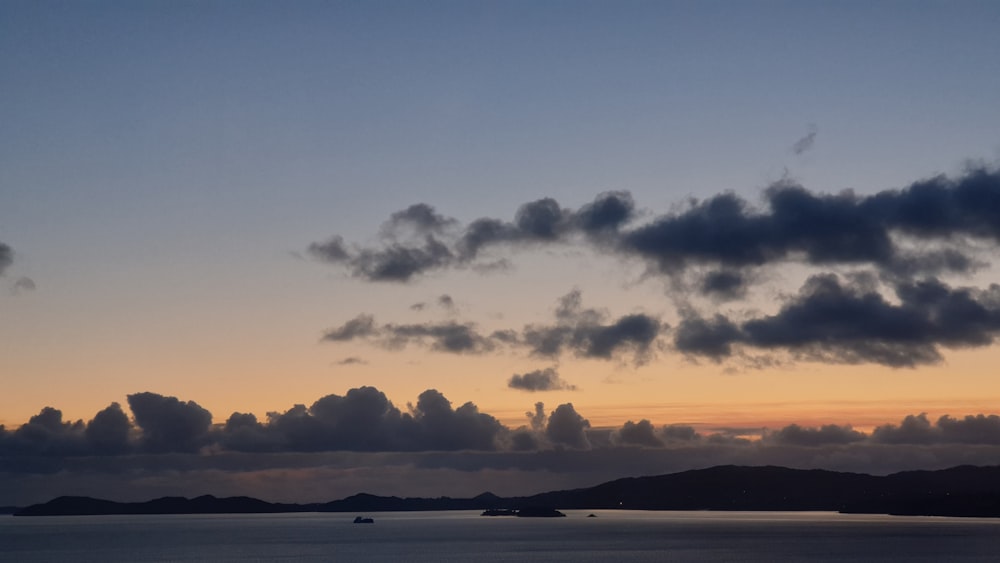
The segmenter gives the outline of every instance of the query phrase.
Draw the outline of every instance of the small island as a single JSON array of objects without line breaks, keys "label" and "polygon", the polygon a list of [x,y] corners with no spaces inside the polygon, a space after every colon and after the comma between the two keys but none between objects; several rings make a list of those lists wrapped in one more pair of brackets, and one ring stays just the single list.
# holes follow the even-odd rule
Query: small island
[{"label": "small island", "polygon": [[505,516],[528,517],[565,517],[565,514],[553,508],[547,507],[527,507],[519,509],[488,509],[482,512],[481,516]]},{"label": "small island", "polygon": [[353,521],[354,524],[372,524],[374,523],[374,519],[370,517],[367,517],[357,516]]}]

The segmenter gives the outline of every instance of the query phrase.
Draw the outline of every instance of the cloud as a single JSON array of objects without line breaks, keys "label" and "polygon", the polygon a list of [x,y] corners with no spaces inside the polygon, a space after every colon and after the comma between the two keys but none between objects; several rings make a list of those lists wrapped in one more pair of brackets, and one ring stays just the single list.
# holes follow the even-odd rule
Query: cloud
[{"label": "cloud", "polygon": [[549,416],[545,432],[546,437],[554,444],[580,449],[587,449],[591,446],[585,430],[590,427],[589,421],[577,413],[571,403],[566,403],[558,406]]},{"label": "cloud", "polygon": [[568,383],[560,378],[555,368],[550,368],[552,367],[520,374],[513,374],[508,382],[508,388],[517,389],[533,392],[540,391],[563,390],[576,390],[575,386]]},{"label": "cloud", "polygon": [[690,313],[686,318],[681,321],[674,333],[674,345],[676,349],[686,354],[706,356],[715,360],[727,357],[732,354],[732,346],[743,338],[739,327],[723,315],[717,314],[711,319],[704,319]]},{"label": "cloud", "polygon": [[35,455],[53,457],[86,454],[85,426],[82,421],[71,422],[62,420],[62,411],[51,407],[45,407],[38,414],[31,417],[29,421],[10,434],[5,433],[0,439],[1,450],[13,455]]},{"label": "cloud", "polygon": [[14,283],[12,288],[14,293],[19,293],[25,291],[33,291],[37,289],[36,283],[30,278],[22,276],[17,279]]},{"label": "cloud", "polygon": [[[816,194],[788,181],[777,183],[764,192],[766,208],[757,211],[745,200],[731,193],[721,194],[694,203],[682,213],[660,216],[650,223],[623,233],[617,248],[650,261],[661,273],[676,274],[694,263],[734,269],[794,261],[817,265],[871,265],[891,271],[905,264],[912,270],[924,267],[967,271],[972,262],[955,245],[963,235],[995,242],[1000,241],[1000,203],[1000,172],[977,168],[954,180],[942,176],[915,183],[902,190],[887,190],[865,198],[847,190],[838,194]],[[948,248],[925,256],[904,251],[894,237],[898,234],[926,243],[932,241]]]},{"label": "cloud", "polygon": [[371,336],[377,333],[374,321],[374,317],[371,315],[362,314],[348,321],[339,327],[328,331],[323,335],[322,340],[339,342],[344,341],[348,341]]},{"label": "cloud", "polygon": [[169,397],[149,392],[127,395],[129,407],[134,416],[136,425],[142,430],[142,437],[139,444],[141,449],[155,453],[168,452],[195,452],[207,443],[212,417],[211,413],[192,401],[183,402],[174,397]]},{"label": "cloud", "polygon": [[632,351],[636,362],[641,363],[647,359],[664,326],[658,318],[640,313],[625,315],[608,323],[607,313],[594,309],[583,309],[581,291],[573,290],[561,298],[555,314],[557,321],[555,325],[529,325],[524,328],[521,335],[521,342],[529,347],[534,355],[549,357],[557,356],[565,350],[569,350],[581,357],[609,359],[624,351]]},{"label": "cloud", "polygon": [[849,425],[841,426],[834,424],[824,425],[818,428],[804,427],[795,424],[791,424],[772,433],[765,433],[766,442],[785,445],[808,446],[820,446],[832,444],[848,444],[865,440],[867,436],[863,433],[855,430]]},{"label": "cloud", "polygon": [[4,275],[5,272],[13,262],[14,253],[10,246],[0,242],[0,276]]},{"label": "cloud", "polygon": [[132,431],[132,425],[127,416],[123,411],[118,403],[113,403],[106,408],[98,412],[92,421],[87,425],[84,433],[87,440],[95,453],[109,455],[125,453],[130,450],[130,435]]},{"label": "cloud", "polygon": [[441,215],[430,205],[421,203],[412,205],[404,210],[393,213],[382,229],[391,236],[396,234],[402,228],[410,227],[420,234],[435,233],[441,233],[447,228],[457,223],[455,219]]},{"label": "cloud", "polygon": [[[377,324],[372,315],[362,314],[323,334],[322,341],[345,342],[359,339],[371,341],[380,346],[391,349],[414,345],[423,346],[438,352],[465,354],[481,354],[494,351],[497,347],[526,347],[532,355],[554,357],[568,351],[582,358],[611,359],[630,351],[636,363],[642,363],[648,358],[665,325],[656,317],[640,313],[628,314],[611,321],[606,313],[595,309],[583,309],[580,290],[573,290],[559,300],[555,311],[556,325],[526,325],[519,331],[511,329],[496,330],[488,334],[482,333],[475,323],[451,321],[402,324]],[[454,302],[445,294],[438,301],[444,308]]]},{"label": "cloud", "polygon": [[450,311],[454,310],[456,306],[452,297],[446,294],[441,294],[437,299],[437,304],[442,308],[446,310]]},{"label": "cloud", "polygon": [[544,198],[523,204],[516,211],[512,221],[486,217],[476,219],[460,228],[457,221],[438,214],[429,204],[419,203],[392,214],[382,227],[380,243],[367,247],[349,247],[338,234],[323,242],[314,242],[307,247],[308,253],[320,261],[345,266],[353,277],[376,282],[405,282],[434,270],[471,265],[482,272],[492,270],[489,264],[474,263],[484,250],[500,246],[515,247],[567,242],[575,235],[582,234],[592,242],[604,244],[613,240],[615,233],[635,216],[634,203],[628,192],[606,192],[576,211],[563,208],[553,198]]},{"label": "cloud", "polygon": [[626,445],[635,445],[651,447],[663,447],[663,441],[656,436],[655,430],[652,424],[649,420],[643,419],[638,422],[628,421],[615,433],[614,442]]},{"label": "cloud", "polygon": [[621,477],[658,474],[723,464],[768,465],[882,473],[904,470],[941,468],[962,464],[992,465],[1000,454],[1000,415],[980,414],[957,417],[945,415],[933,422],[924,414],[906,416],[898,423],[881,425],[868,435],[844,423],[807,427],[792,424],[763,434],[759,441],[740,437],[761,432],[759,428],[721,428],[704,437],[688,425],[655,426],[649,420],[634,418],[615,430],[594,428],[571,404],[562,404],[548,414],[540,401],[526,415],[526,425],[512,430],[470,402],[457,407],[433,388],[420,394],[415,403],[400,410],[377,388],[363,387],[269,414],[263,422],[250,413],[234,413],[220,424],[204,425],[205,411],[197,403],[151,393],[138,393],[128,398],[135,425],[120,405],[112,403],[89,422],[63,420],[61,411],[48,406],[15,430],[0,429],[0,505],[45,501],[62,492],[139,500],[165,495],[244,494],[275,500],[290,496],[303,501],[331,500],[364,491],[423,496],[472,496],[488,489],[514,495],[597,483]]},{"label": "cloud", "polygon": [[630,193],[623,191],[615,191],[601,194],[591,203],[585,205],[572,215],[572,221],[578,229],[590,236],[598,238],[613,234],[635,217],[635,204]]},{"label": "cloud", "polygon": [[[899,190],[885,190],[865,197],[846,190],[835,194],[815,193],[785,179],[765,190],[761,208],[732,193],[721,193],[702,200],[692,200],[685,210],[653,217],[650,222],[629,228],[637,213],[630,193],[621,191],[603,193],[577,210],[564,208],[552,198],[543,198],[520,205],[511,221],[488,217],[476,218],[463,228],[455,219],[443,217],[427,204],[416,204],[391,215],[383,229],[382,243],[367,247],[349,248],[339,235],[309,246],[309,253],[322,261],[344,265],[352,275],[364,280],[405,282],[434,270],[475,265],[484,250],[495,247],[513,249],[553,244],[582,244],[602,252],[636,257],[649,263],[654,272],[674,276],[694,265],[713,267],[717,270],[704,281],[703,291],[738,289],[740,270],[796,261],[816,266],[869,265],[883,271],[914,275],[922,273],[967,272],[981,265],[962,242],[966,237],[996,244],[1000,239],[1000,171],[979,167],[954,178],[941,176],[919,181]],[[814,128],[794,145],[799,153],[809,149],[817,135]],[[412,226],[410,236],[401,242],[396,236],[402,226]]]},{"label": "cloud", "polygon": [[698,440],[702,437],[692,426],[676,424],[674,425],[668,425],[663,427],[661,434],[665,441],[670,442],[693,442]]},{"label": "cloud", "polygon": [[[813,192],[787,179],[768,187],[757,205],[733,193],[720,193],[659,215],[637,224],[636,205],[627,191],[606,192],[575,210],[546,197],[519,205],[512,219],[481,217],[463,225],[426,204],[416,204],[389,216],[375,245],[351,247],[338,236],[310,245],[311,254],[323,261],[340,265],[359,280],[408,282],[428,273],[454,268],[478,269],[499,258],[489,250],[515,251],[558,244],[583,246],[601,254],[644,262],[650,274],[667,279],[681,320],[674,331],[658,317],[640,311],[615,318],[602,309],[584,308],[578,289],[561,298],[553,322],[482,332],[471,322],[375,324],[370,315],[362,315],[324,334],[324,341],[343,341],[364,338],[386,347],[416,345],[443,352],[482,354],[505,348],[523,348],[536,357],[557,358],[564,354],[605,360],[629,355],[639,365],[661,348],[660,337],[670,333],[675,350],[690,357],[721,361],[734,357],[761,364],[783,358],[832,363],[871,363],[905,368],[942,361],[942,349],[991,346],[1000,327],[1000,290],[995,284],[984,288],[954,287],[938,278],[949,275],[967,275],[987,267],[1000,242],[1000,171],[980,166],[953,177],[935,176],[900,188],[863,195],[847,190],[836,193]],[[734,308],[759,283],[775,278],[766,269],[795,263],[808,266],[811,277],[795,295],[780,295],[771,314]],[[693,296],[733,304],[732,311],[709,311]],[[815,128],[795,145],[803,152],[815,141]],[[454,313],[451,297],[441,296],[438,305]]]},{"label": "cloud", "polygon": [[371,387],[350,389],[344,396],[330,395],[320,398],[309,407],[297,405],[282,413],[274,412],[268,414],[268,421],[262,425],[253,415],[234,413],[218,435],[219,442],[229,449],[248,452],[267,451],[296,451],[300,452],[343,451],[373,452],[378,451],[416,451],[495,450],[508,430],[493,417],[480,411],[473,403],[468,402],[456,408],[438,391],[431,389],[422,393],[415,404],[405,412],[398,408],[378,389]]},{"label": "cloud", "polygon": [[387,339],[387,344],[391,347],[404,346],[412,342],[422,343],[428,341],[432,350],[441,352],[478,354],[493,350],[495,346],[494,342],[488,337],[479,334],[474,324],[470,323],[444,322],[446,323],[408,324],[395,325],[391,324],[384,325],[381,330]]},{"label": "cloud", "polygon": [[996,415],[970,415],[960,419],[944,415],[932,424],[924,413],[917,415],[908,415],[899,425],[889,424],[876,427],[871,436],[873,442],[888,444],[981,444],[1000,445],[1000,418]]},{"label": "cloud", "polygon": [[480,334],[475,324],[454,322],[401,324],[376,324],[373,316],[362,314],[334,329],[327,331],[322,338],[323,341],[344,342],[359,339],[368,339],[383,347],[392,349],[414,344],[427,346],[433,351],[462,354],[480,354],[493,350],[498,343],[493,337]]},{"label": "cloud", "polygon": [[348,250],[341,237],[336,236],[323,243],[313,243],[308,248],[308,252],[316,258],[330,263],[347,265],[352,276],[370,281],[407,282],[413,277],[426,271],[445,266],[452,262],[454,257],[447,246],[431,235],[426,235],[420,242],[407,244],[393,243],[377,249]]},{"label": "cloud", "polygon": [[811,124],[808,129],[808,133],[806,135],[795,142],[792,147],[792,152],[797,155],[800,155],[809,150],[813,147],[819,129],[813,124]]},{"label": "cloud", "polygon": [[746,295],[747,283],[746,275],[743,272],[722,270],[707,273],[702,280],[700,287],[700,292],[713,297],[719,300],[725,301],[738,299]]},{"label": "cloud", "polygon": [[421,431],[422,448],[432,450],[494,450],[497,446],[498,440],[504,428],[498,420],[490,415],[480,412],[473,403],[468,402],[453,410],[451,404],[441,393],[435,390],[427,390],[420,395],[416,406],[412,408],[412,414]]},{"label": "cloud", "polygon": [[351,356],[352,357],[347,357],[335,363],[338,365],[364,365],[368,363],[367,361],[362,358]]},{"label": "cloud", "polygon": [[849,281],[832,274],[811,276],[797,296],[784,304],[776,314],[749,319],[738,325],[722,315],[709,319],[691,316],[683,320],[674,334],[674,347],[685,353],[706,356],[717,360],[730,355],[735,344],[770,350],[786,350],[801,357],[830,362],[850,363],[869,362],[895,367],[909,367],[941,361],[939,346],[958,348],[990,345],[1000,330],[1000,285],[993,284],[987,289],[953,288],[933,278],[918,282],[896,284],[895,291],[899,304],[892,303],[861,280]]}]

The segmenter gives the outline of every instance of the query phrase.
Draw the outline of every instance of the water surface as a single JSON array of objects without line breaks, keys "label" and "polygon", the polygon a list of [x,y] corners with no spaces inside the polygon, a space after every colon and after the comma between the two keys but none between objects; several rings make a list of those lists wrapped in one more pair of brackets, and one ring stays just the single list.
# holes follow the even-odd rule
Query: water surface
[{"label": "water surface", "polygon": [[308,513],[265,515],[204,515],[0,517],[0,561],[37,562],[49,561],[106,562],[362,561],[398,563],[412,561],[550,561],[573,562],[607,561],[748,562],[797,561],[995,561],[1000,550],[1000,520],[813,513],[735,512],[661,512],[594,510],[595,518],[585,517],[592,511],[566,511],[567,518],[482,517],[467,511],[374,513],[375,524],[353,524],[354,513]]}]

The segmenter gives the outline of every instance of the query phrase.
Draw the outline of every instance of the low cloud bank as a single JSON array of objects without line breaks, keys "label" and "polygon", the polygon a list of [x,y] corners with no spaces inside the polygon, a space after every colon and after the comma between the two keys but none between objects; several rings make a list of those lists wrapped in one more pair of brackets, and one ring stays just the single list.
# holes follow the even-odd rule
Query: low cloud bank
[{"label": "low cloud bank", "polygon": [[[0,428],[0,457],[7,459],[42,457],[111,457],[124,455],[189,453],[209,456],[224,452],[421,452],[472,451],[491,452],[564,449],[586,450],[614,446],[636,446],[667,449],[702,444],[753,444],[760,447],[781,446],[815,447],[858,444],[903,445],[1000,445],[1000,416],[980,414],[956,418],[946,414],[932,422],[925,414],[909,415],[898,424],[879,425],[869,435],[846,425],[831,424],[808,428],[793,424],[777,429],[717,429],[705,435],[685,425],[655,425],[647,419],[629,420],[616,429],[594,429],[572,403],[560,404],[548,412],[540,401],[526,415],[525,424],[513,429],[468,401],[456,408],[441,392],[431,389],[420,394],[416,402],[400,409],[375,387],[361,387],[348,390],[343,396],[334,394],[322,397],[309,406],[298,404],[282,412],[270,412],[262,422],[252,414],[233,412],[224,422],[213,424],[212,414],[196,403],[145,391],[127,396],[130,417],[119,403],[112,403],[88,421],[64,421],[60,410],[47,406],[17,429]],[[551,385],[551,379],[559,379],[554,370],[544,370],[538,381],[528,377],[529,385]],[[752,433],[760,439],[746,439]]]},{"label": "low cloud bank", "polygon": [[840,423],[808,428],[793,424],[777,429],[717,429],[704,434],[687,425],[656,425],[646,419],[631,420],[616,429],[596,428],[569,402],[548,411],[540,401],[526,414],[525,424],[511,429],[469,402],[456,407],[437,390],[424,391],[415,403],[399,409],[376,388],[362,387],[268,415],[264,422],[249,414],[235,412],[222,423],[212,423],[212,414],[194,402],[147,392],[128,395],[127,410],[114,402],[87,421],[65,421],[58,409],[46,407],[17,429],[0,428],[0,504],[39,503],[59,494],[85,494],[123,500],[142,500],[164,495],[243,494],[274,500],[301,501],[331,500],[364,491],[380,494],[473,496],[489,489],[499,494],[514,495],[595,484],[619,477],[657,474],[722,464],[773,465],[877,473],[914,469],[931,469],[963,464],[995,464],[1000,455],[1000,418],[996,415],[943,416],[933,421],[923,414],[909,415],[897,424],[880,425],[869,434]]}]

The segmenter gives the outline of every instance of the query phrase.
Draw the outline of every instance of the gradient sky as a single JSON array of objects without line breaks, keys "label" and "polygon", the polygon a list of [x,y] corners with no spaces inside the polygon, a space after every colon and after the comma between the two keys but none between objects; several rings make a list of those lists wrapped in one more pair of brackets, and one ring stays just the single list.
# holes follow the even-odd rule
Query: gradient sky
[{"label": "gradient sky", "polygon": [[[1000,317],[996,266],[1000,147],[1000,6],[995,2],[72,2],[7,1],[0,5],[0,413],[9,460],[39,455],[77,467],[79,454],[43,452],[14,432],[48,406],[62,412],[56,435],[116,402],[130,418],[129,451],[156,458],[190,447],[149,446],[153,423],[143,424],[127,396],[147,392],[202,407],[221,425],[234,411],[266,417],[364,386],[375,387],[404,414],[428,388],[441,392],[457,408],[469,401],[513,432],[542,401],[549,415],[566,403],[619,446],[626,421],[690,427],[707,437],[833,424],[867,433],[921,413],[935,419],[997,413]],[[552,466],[505,472],[488,463],[396,461],[432,494],[476,494],[493,481],[498,492],[518,493],[679,466],[657,451],[655,460],[628,470],[608,464],[573,481]],[[216,491],[244,492],[267,481],[272,500],[300,499],[302,492],[275,482],[283,470],[344,483],[324,493],[389,492],[400,474],[373,460],[324,460],[245,463],[237,478],[212,465]],[[0,503],[35,502],[57,493],[102,492],[102,481],[57,480],[9,461]],[[946,462],[898,454],[896,464],[851,465],[826,458],[713,453],[697,460],[770,461],[877,471]],[[806,313],[823,296],[861,307],[854,332]],[[580,217],[611,200],[632,205],[620,222],[589,231]],[[143,482],[121,497],[181,491],[191,479]],[[953,198],[955,208],[909,201],[919,181]],[[469,252],[470,224],[486,217],[503,232]],[[745,219],[755,225],[720,243],[695,240]],[[997,460],[985,441],[941,460]],[[383,274],[388,250],[420,264],[405,274]],[[980,309],[942,309],[921,297],[932,290]],[[545,354],[534,339],[541,330],[562,329],[559,350]],[[885,229],[869,235],[888,249],[844,237],[845,225]],[[549,224],[530,213],[544,197],[559,202]],[[712,215],[710,203],[736,203],[735,217]],[[775,194],[807,197],[780,212]],[[428,263],[429,240],[442,245],[445,257]],[[360,480],[343,477],[358,466],[379,467]],[[711,276],[732,291],[702,292]],[[511,384],[515,380],[559,389],[527,391]],[[905,315],[927,313],[924,333]],[[623,319],[651,323],[642,337]],[[446,328],[473,341],[438,339]],[[966,187],[983,197],[961,199]],[[352,318],[368,328],[351,332]]]}]

